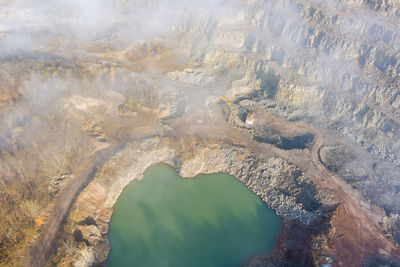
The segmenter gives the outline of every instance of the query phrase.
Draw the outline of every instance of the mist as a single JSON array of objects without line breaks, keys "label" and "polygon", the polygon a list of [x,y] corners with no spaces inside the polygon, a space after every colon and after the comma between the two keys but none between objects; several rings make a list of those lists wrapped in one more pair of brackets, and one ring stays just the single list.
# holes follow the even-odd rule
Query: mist
[{"label": "mist", "polygon": [[206,13],[215,13],[224,1],[201,1],[197,0],[185,1],[172,1],[168,0],[154,1],[144,1],[104,0],[98,1],[94,0],[82,1],[75,0],[49,1],[42,0],[38,1],[16,0],[3,3],[0,12],[0,52],[3,56],[13,54],[52,51],[65,49],[81,45],[83,49],[88,45],[99,45],[105,41],[114,43],[120,47],[129,44],[133,41],[144,38],[149,39],[165,36],[173,26],[183,22],[187,18]]},{"label": "mist", "polygon": [[[352,159],[327,171],[332,172],[384,213],[371,217],[388,222],[385,231],[394,236],[400,236],[399,168],[400,164],[400,36],[398,2],[321,0],[85,0],[0,0],[0,212],[0,242],[6,243],[4,255],[0,255],[0,265],[18,264],[23,257],[28,244],[39,230],[34,220],[41,216],[49,216],[53,204],[77,181],[76,177],[83,177],[89,182],[93,177],[84,177],[82,170],[92,173],[90,167],[108,160],[125,145],[133,147],[143,139],[151,138],[176,150],[178,160],[191,159],[199,148],[210,144],[257,144],[257,151],[301,165],[311,157],[314,144],[331,147]],[[299,136],[314,136],[319,143],[313,140],[300,147],[294,146],[283,152],[272,140],[294,140]],[[341,144],[352,152],[335,148]],[[259,144],[255,137],[270,142]],[[297,166],[306,170],[309,166]]]}]

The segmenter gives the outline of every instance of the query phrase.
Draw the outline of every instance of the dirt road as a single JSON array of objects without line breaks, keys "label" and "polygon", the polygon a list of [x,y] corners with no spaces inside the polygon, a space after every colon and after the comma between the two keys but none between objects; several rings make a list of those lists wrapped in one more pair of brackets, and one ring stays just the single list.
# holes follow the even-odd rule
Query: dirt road
[{"label": "dirt road", "polygon": [[124,143],[115,143],[110,146],[95,153],[91,162],[87,164],[79,175],[74,179],[65,192],[57,201],[49,218],[29,252],[24,258],[22,266],[43,267],[49,258],[55,253],[56,245],[56,236],[63,223],[63,221],[67,215],[69,210],[75,199],[90,181],[99,167],[111,156],[120,150],[124,147]]},{"label": "dirt road", "polygon": [[341,178],[329,172],[320,160],[319,150],[324,144],[323,138],[318,136],[311,150],[312,162],[315,167],[313,178],[317,186],[328,189],[334,192],[335,196],[339,199],[340,203],[332,218],[331,223],[332,227],[336,230],[335,249],[332,253],[337,255],[335,258],[339,260],[339,265],[344,266],[359,266],[366,257],[376,254],[391,256],[400,262],[400,247],[396,246],[392,241],[388,239],[381,229],[378,224],[378,220],[384,216],[384,211],[380,208],[369,203],[365,199],[358,191],[354,189]]},{"label": "dirt road", "polygon": [[123,149],[127,141],[137,140],[154,137],[162,134],[160,130],[155,128],[138,128],[138,130],[135,134],[123,136],[124,140],[119,140],[114,142],[108,147],[95,152],[91,160],[83,169],[76,178],[72,181],[64,192],[57,201],[47,221],[38,237],[23,260],[22,266],[39,267],[43,267],[46,263],[55,253],[57,237],[57,233],[61,228],[64,220],[68,214],[69,210],[76,198],[92,179],[99,167],[113,155],[122,149]]},{"label": "dirt road", "polygon": [[[374,255],[390,256],[399,261],[400,261],[400,247],[395,245],[392,240],[388,239],[380,227],[379,222],[385,214],[382,209],[370,203],[362,196],[360,192],[353,188],[340,177],[328,171],[322,162],[319,153],[321,147],[330,142],[330,144],[342,141],[328,135],[320,130],[314,129],[306,125],[300,125],[293,123],[292,128],[305,129],[315,135],[315,139],[310,149],[310,153],[289,150],[288,151],[272,148],[276,155],[285,159],[294,164],[304,171],[314,182],[319,189],[331,190],[340,203],[333,215],[330,223],[335,233],[335,237],[330,251],[338,262],[338,266],[360,266],[367,257]],[[266,148],[264,144],[264,150],[271,150],[271,148]],[[291,122],[286,122],[286,126]]]}]

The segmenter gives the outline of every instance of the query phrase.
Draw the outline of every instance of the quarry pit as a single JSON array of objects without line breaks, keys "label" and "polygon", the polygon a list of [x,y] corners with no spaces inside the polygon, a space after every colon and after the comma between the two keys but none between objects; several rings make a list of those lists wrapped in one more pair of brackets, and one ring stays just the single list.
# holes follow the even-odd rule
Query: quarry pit
[{"label": "quarry pit", "polygon": [[376,266],[383,264],[393,266],[400,261],[400,71],[400,7],[396,1],[233,0],[229,1],[128,1],[124,0],[57,4],[40,5],[23,0],[2,2],[0,29],[0,206],[0,266],[100,266],[106,262],[110,249],[108,233],[114,205],[128,183],[142,179],[147,168],[158,163],[170,164],[184,179],[203,174],[227,173],[243,184],[282,219],[282,227],[274,249],[267,255],[254,255],[246,261],[246,266]]}]

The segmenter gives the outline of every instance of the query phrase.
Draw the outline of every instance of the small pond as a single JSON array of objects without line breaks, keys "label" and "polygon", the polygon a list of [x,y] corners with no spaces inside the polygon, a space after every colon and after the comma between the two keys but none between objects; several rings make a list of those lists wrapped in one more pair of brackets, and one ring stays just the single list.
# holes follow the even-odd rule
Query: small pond
[{"label": "small pond", "polygon": [[221,173],[209,175],[200,175],[193,179],[182,179],[173,168],[165,164],[156,164],[147,169],[143,180],[139,182],[134,181],[126,187],[114,207],[114,212],[110,222],[109,238],[111,250],[105,265],[111,267],[133,266],[146,267],[171,266],[176,267],[199,266],[240,266],[250,257],[254,255],[271,253],[280,231],[281,220],[274,212],[261,202],[259,198],[233,177],[227,174]]}]

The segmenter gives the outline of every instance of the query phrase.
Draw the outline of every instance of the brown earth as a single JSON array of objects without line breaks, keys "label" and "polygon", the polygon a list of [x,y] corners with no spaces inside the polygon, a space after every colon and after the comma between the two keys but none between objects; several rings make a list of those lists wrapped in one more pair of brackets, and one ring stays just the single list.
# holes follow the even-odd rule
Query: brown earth
[{"label": "brown earth", "polygon": [[[320,129],[314,129],[308,126],[293,122],[292,129],[302,130],[306,129],[315,135],[315,140],[310,150],[311,154],[302,156],[297,155],[291,151],[287,151],[274,149],[278,156],[285,158],[303,170],[308,175],[311,177],[319,189],[327,189],[333,192],[335,196],[339,201],[339,205],[332,215],[330,224],[334,233],[334,238],[330,241],[329,252],[337,261],[337,266],[360,266],[368,256],[379,255],[391,257],[400,262],[400,247],[387,237],[378,224],[379,220],[385,215],[382,209],[366,201],[362,195],[348,184],[340,177],[328,171],[320,159],[319,152],[321,147],[325,144],[339,142],[339,140],[333,138]],[[279,122],[287,128],[287,123]],[[278,119],[274,116],[273,120],[277,123]]]}]

